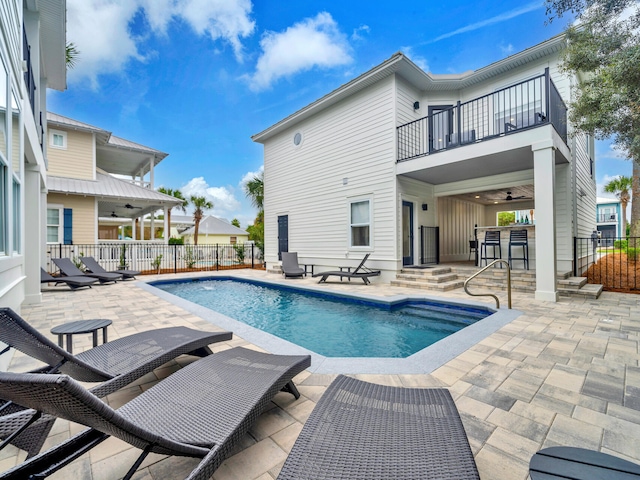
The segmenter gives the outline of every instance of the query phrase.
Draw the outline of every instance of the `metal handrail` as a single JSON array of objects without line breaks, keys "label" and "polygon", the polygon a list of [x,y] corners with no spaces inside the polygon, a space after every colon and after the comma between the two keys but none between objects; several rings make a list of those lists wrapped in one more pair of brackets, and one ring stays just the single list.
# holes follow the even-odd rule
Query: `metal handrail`
[{"label": "metal handrail", "polygon": [[471,296],[489,296],[494,298],[496,302],[496,308],[500,308],[499,298],[495,295],[490,293],[473,293],[469,292],[468,288],[468,284],[471,280],[479,275],[489,268],[498,263],[502,263],[506,265],[507,271],[507,289],[508,305],[508,309],[512,309],[511,292],[511,282],[510,265],[506,260],[498,259],[493,261],[467,279],[464,283],[464,289],[467,294]]}]

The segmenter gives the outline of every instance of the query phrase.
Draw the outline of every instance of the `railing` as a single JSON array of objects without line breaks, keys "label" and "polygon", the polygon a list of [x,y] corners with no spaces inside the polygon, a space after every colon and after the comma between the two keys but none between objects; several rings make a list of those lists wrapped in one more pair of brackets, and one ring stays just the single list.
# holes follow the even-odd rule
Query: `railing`
[{"label": "railing", "polygon": [[464,283],[464,290],[468,295],[473,296],[489,296],[493,298],[496,302],[496,308],[500,308],[500,304],[499,299],[496,295],[489,293],[471,293],[468,289],[468,285],[470,281],[497,263],[501,263],[506,265],[507,273],[507,287],[508,309],[512,309],[511,290],[511,269],[509,264],[506,260],[498,259],[493,261],[467,279]]},{"label": "railing", "polygon": [[150,181],[132,180],[129,180],[129,182],[140,187],[145,188],[151,189],[152,187],[151,183]]},{"label": "railing", "polygon": [[458,103],[450,108],[397,127],[398,143],[398,162],[494,138],[551,123],[566,144],[567,138],[567,109],[549,75],[547,68],[545,74],[464,103]]},{"label": "railing", "polygon": [[599,238],[580,238],[574,237],[574,275],[586,277],[589,284],[602,284],[604,290],[610,291],[633,292],[640,290],[640,237],[631,237],[627,238],[621,237],[603,236]]},{"label": "railing", "polygon": [[47,267],[50,272],[56,272],[56,267],[51,260],[55,258],[69,258],[81,267],[80,256],[92,256],[108,271],[124,268],[140,271],[144,274],[189,272],[190,271],[213,271],[230,269],[253,268],[262,268],[261,251],[252,243],[234,245],[226,244],[202,245],[172,245],[153,243],[119,242],[121,243],[110,243],[75,245],[51,244],[47,245]]},{"label": "railing", "polygon": [[33,71],[31,59],[31,48],[28,42],[26,31],[23,26],[23,59],[26,63],[27,69],[24,73],[24,80],[27,90],[31,106],[32,112],[35,117],[35,94],[36,86]]},{"label": "railing", "polygon": [[597,221],[598,223],[617,222],[617,214],[598,214],[597,217]]},{"label": "railing", "polygon": [[420,265],[431,264],[439,264],[439,227],[420,226]]}]

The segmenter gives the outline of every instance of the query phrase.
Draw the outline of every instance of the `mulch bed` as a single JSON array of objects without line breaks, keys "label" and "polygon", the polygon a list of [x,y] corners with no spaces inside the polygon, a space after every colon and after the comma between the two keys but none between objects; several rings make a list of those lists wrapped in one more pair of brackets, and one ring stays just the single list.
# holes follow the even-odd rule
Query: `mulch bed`
[{"label": "mulch bed", "polygon": [[640,263],[629,259],[625,253],[611,253],[601,258],[588,269],[583,276],[587,277],[589,283],[596,284],[602,284],[605,291],[610,291],[632,293],[640,293]]}]

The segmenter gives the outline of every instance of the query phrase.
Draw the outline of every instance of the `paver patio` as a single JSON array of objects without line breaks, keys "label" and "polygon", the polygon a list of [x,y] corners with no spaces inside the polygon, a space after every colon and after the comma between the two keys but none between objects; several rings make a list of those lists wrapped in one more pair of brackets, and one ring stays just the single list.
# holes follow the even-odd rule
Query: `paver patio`
[{"label": "paver patio", "polygon": [[[430,374],[408,375],[355,375],[361,379],[383,384],[416,387],[444,386],[450,389],[460,411],[482,480],[527,479],[529,458],[540,448],[557,445],[568,445],[595,449],[640,463],[640,296],[606,292],[597,300],[564,297],[557,303],[535,301],[530,294],[513,294],[513,307],[523,312],[521,316]],[[99,286],[88,290],[70,291],[64,287],[49,288],[43,294],[43,304],[22,307],[22,317],[54,339],[49,330],[56,325],[76,319],[107,318],[114,320],[108,334],[111,339],[154,328],[182,325],[208,330],[219,330],[216,326],[139,288],[132,282]],[[334,376],[304,372],[295,379],[302,396],[297,402],[289,394],[278,394],[271,409],[264,413],[236,453],[219,468],[213,478],[217,480],[270,480],[276,477],[304,422]],[[141,452],[118,439],[111,438],[49,478],[108,480],[121,478]],[[140,480],[184,478],[199,460],[195,459],[150,455],[133,478]],[[121,405],[194,358],[182,357],[106,398],[113,407]],[[416,291],[374,282],[371,286],[329,283],[324,286],[327,290],[349,291],[384,296],[406,293],[416,296]],[[57,420],[44,448],[55,444],[85,428],[65,421]],[[233,275],[266,278],[295,285],[316,284],[311,278],[282,280],[278,276],[259,271],[234,271]],[[25,454],[10,446],[0,453],[0,471],[4,471],[24,459]],[[23,372],[34,365],[29,358],[16,352],[8,369]],[[213,352],[239,345],[257,348],[235,335],[232,341],[212,345]],[[78,335],[74,340],[74,352],[91,347],[91,335]],[[437,295],[448,298],[468,298],[461,290]],[[141,277],[141,280],[176,277],[172,276]]]}]

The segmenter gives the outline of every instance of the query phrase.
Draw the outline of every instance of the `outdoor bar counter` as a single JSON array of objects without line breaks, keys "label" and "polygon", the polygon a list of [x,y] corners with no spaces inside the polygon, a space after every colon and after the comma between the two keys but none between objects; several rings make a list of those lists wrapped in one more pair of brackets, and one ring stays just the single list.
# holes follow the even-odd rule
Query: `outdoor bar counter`
[{"label": "outdoor bar counter", "polygon": [[[484,240],[486,231],[500,231],[500,240],[503,260],[508,261],[508,255],[510,232],[513,230],[527,230],[527,234],[529,255],[529,270],[535,270],[535,260],[536,256],[535,247],[535,225],[531,224],[515,224],[508,226],[482,226],[476,227],[478,246],[478,265],[484,266],[485,262],[480,260],[482,253],[481,247]],[[516,258],[520,258],[524,256],[522,246],[512,247],[512,256]],[[512,263],[512,269],[525,269],[525,265],[523,260],[514,260]],[[488,256],[493,257],[492,253],[493,247],[488,246]],[[491,263],[491,259],[486,263]]]}]

